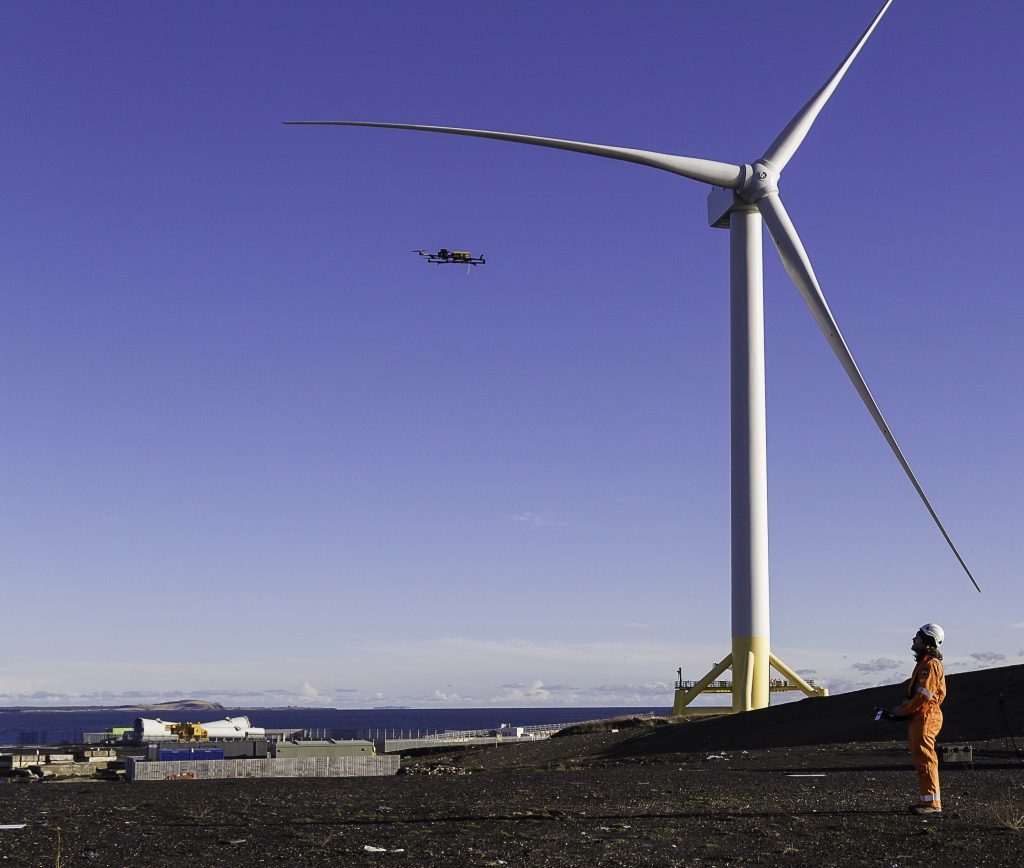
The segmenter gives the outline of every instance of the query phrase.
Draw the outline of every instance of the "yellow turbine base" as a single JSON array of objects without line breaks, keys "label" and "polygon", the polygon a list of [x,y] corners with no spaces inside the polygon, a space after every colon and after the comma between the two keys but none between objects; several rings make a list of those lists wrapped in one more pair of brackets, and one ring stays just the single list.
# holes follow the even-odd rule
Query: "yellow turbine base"
[{"label": "yellow turbine base", "polygon": [[732,640],[733,699],[732,706],[733,711],[745,711],[768,707],[770,700],[770,641],[768,636],[734,636]]}]

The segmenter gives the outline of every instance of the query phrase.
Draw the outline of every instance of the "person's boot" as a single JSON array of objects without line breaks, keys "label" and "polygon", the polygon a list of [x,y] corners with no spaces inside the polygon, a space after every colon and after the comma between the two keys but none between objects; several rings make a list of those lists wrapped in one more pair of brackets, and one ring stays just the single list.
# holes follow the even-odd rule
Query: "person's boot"
[{"label": "person's boot", "polygon": [[909,806],[910,813],[917,815],[923,815],[942,814],[942,809],[941,804],[936,803],[926,804],[919,803]]}]

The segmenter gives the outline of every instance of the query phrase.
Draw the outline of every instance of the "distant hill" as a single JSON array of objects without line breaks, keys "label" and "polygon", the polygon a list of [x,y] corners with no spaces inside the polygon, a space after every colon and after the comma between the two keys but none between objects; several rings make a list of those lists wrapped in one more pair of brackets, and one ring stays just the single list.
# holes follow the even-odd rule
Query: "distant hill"
[{"label": "distant hill", "polygon": [[[616,756],[800,746],[822,744],[881,741],[906,738],[907,724],[873,720],[875,707],[891,707],[905,699],[905,682],[822,698],[812,698],[746,713],[675,723],[620,745],[612,751]],[[947,697],[942,706],[944,722],[939,741],[981,740],[1008,736],[1007,719],[1018,742],[1024,741],[1024,664],[947,675]]]},{"label": "distant hill", "polygon": [[154,713],[161,712],[182,712],[186,711],[209,712],[224,711],[224,706],[220,703],[194,699],[183,699],[174,701],[150,704],[107,706],[98,705],[80,706],[20,706],[0,708],[0,711],[36,712],[82,712],[97,711],[142,712]]}]

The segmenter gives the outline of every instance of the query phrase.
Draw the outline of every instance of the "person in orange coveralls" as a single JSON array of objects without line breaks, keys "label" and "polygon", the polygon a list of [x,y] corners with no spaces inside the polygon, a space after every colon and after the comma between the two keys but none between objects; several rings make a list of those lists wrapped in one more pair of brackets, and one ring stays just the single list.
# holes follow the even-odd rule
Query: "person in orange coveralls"
[{"label": "person in orange coveralls", "polygon": [[917,814],[936,814],[942,811],[937,758],[935,743],[943,721],[941,706],[947,692],[939,648],[944,640],[944,632],[938,624],[930,623],[921,627],[913,639],[912,646],[917,662],[908,686],[906,701],[889,711],[893,717],[910,717],[909,745],[919,782],[919,802],[910,807],[911,812]]}]

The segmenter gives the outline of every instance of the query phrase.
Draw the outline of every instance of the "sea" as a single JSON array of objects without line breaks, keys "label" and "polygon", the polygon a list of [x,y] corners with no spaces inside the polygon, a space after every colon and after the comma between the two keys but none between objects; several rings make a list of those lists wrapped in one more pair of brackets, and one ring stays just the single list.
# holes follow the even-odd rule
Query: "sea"
[{"label": "sea", "polygon": [[132,727],[137,717],[161,717],[170,722],[201,722],[246,715],[254,728],[307,730],[313,738],[353,738],[414,737],[445,731],[492,730],[504,725],[519,726],[571,723],[642,714],[667,715],[672,710],[668,707],[646,706],[639,707],[447,708],[398,708],[344,709],[322,708],[251,708],[174,712],[147,712],[114,708],[88,711],[20,710],[0,710],[0,746],[82,743],[86,732],[102,732],[112,727]]}]

